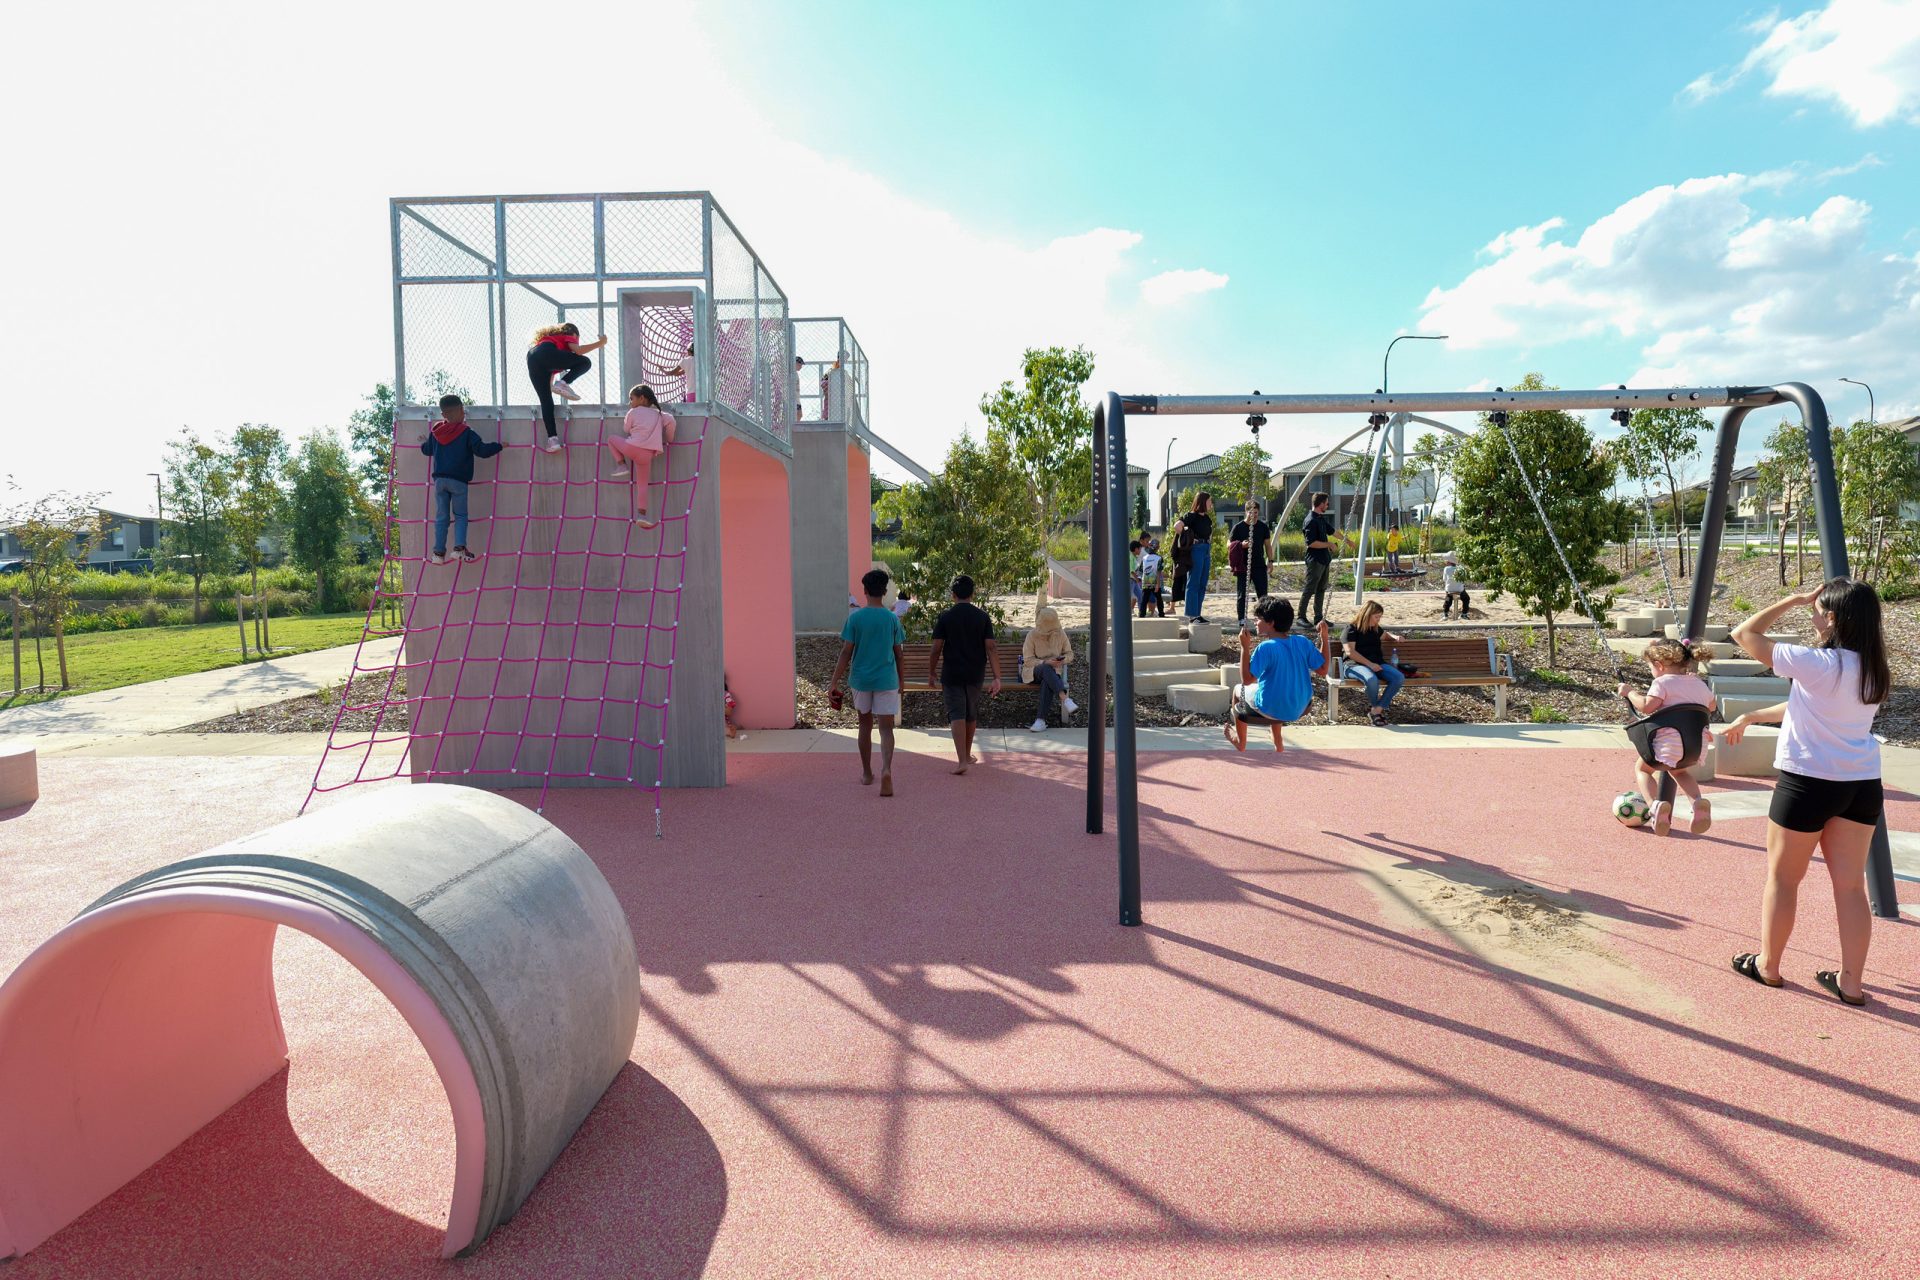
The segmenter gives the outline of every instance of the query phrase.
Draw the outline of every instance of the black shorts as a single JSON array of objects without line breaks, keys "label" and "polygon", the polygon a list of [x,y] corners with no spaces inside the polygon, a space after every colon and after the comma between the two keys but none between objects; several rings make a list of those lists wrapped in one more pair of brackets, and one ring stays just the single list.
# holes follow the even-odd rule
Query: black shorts
[{"label": "black shorts", "polygon": [[943,685],[943,696],[949,723],[960,721],[978,721],[984,686],[980,683],[960,685]]},{"label": "black shorts", "polygon": [[1845,781],[1819,779],[1780,770],[1769,810],[1770,821],[1785,829],[1802,833],[1819,832],[1830,819],[1839,818],[1865,825],[1876,825],[1883,813],[1884,795],[1881,779]]}]

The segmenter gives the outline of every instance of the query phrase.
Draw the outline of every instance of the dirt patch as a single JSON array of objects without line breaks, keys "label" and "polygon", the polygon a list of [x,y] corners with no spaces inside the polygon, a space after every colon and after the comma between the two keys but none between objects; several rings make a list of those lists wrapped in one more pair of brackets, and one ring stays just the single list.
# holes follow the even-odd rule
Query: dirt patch
[{"label": "dirt patch", "polygon": [[1405,928],[1442,933],[1483,962],[1673,1017],[1691,1014],[1691,1002],[1629,963],[1611,944],[1605,921],[1573,897],[1491,872],[1449,864],[1414,862],[1375,854],[1360,869],[1390,922]]}]

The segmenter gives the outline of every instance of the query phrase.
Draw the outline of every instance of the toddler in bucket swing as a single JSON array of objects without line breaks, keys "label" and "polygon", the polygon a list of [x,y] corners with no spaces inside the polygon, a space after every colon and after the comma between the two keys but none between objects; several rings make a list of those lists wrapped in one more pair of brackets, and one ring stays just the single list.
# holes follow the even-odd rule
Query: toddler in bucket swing
[{"label": "toddler in bucket swing", "polygon": [[634,476],[636,518],[641,529],[654,529],[659,522],[649,515],[650,470],[653,462],[675,438],[676,423],[673,417],[659,408],[657,398],[649,386],[641,384],[633,387],[629,394],[630,407],[624,419],[624,434],[609,440],[608,447],[614,453],[617,464],[612,474],[616,480]]},{"label": "toddler in bucket swing", "polygon": [[[1699,705],[1711,712],[1716,704],[1715,695],[1698,673],[1697,663],[1713,660],[1713,649],[1704,642],[1658,639],[1648,645],[1644,656],[1654,678],[1644,696],[1621,682],[1618,691],[1641,717],[1650,716],[1666,708],[1681,705]],[[1703,835],[1711,826],[1711,809],[1689,767],[1679,768],[1685,749],[1680,730],[1665,726],[1655,729],[1650,743],[1656,764],[1635,758],[1635,785],[1649,805],[1651,825],[1657,835],[1666,836],[1672,823],[1671,804],[1659,800],[1659,773],[1669,773],[1692,804],[1690,831]],[[1703,735],[1699,754],[1704,757],[1709,735]]]}]

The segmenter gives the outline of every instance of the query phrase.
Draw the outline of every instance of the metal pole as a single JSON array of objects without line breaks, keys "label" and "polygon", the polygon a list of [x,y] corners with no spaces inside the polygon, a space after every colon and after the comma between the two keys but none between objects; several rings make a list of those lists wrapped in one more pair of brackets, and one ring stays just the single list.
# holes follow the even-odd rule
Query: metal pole
[{"label": "metal pole", "polygon": [[[1813,499],[1824,574],[1829,579],[1849,576],[1848,554],[1833,458],[1830,425],[1823,401],[1812,388],[1799,382],[1779,385],[1775,390],[1800,408],[1807,435],[1807,441],[1814,474]],[[1873,913],[1880,918],[1899,918],[1899,907],[1884,810],[1871,839],[1868,866],[1868,887]]]},{"label": "metal pole", "polygon": [[1177,442],[1177,437],[1169,437],[1163,461],[1163,487],[1167,491],[1163,511],[1163,528],[1170,528],[1172,520],[1172,506],[1175,498],[1170,477],[1170,453],[1172,444]]},{"label": "metal pole", "polygon": [[1130,567],[1124,552],[1128,516],[1125,411],[1117,396],[1109,393],[1106,403],[1105,455],[1107,538],[1112,550],[1107,588],[1116,606],[1112,626],[1115,712],[1115,779],[1119,877],[1119,923],[1126,927],[1142,924],[1138,811],[1137,752],[1134,697],[1132,613],[1119,607],[1129,599]]},{"label": "metal pole", "polygon": [[16,696],[21,692],[22,684],[21,617],[21,600],[18,591],[11,594],[11,628],[13,671],[13,691]]},{"label": "metal pole", "polygon": [[[1692,583],[1682,631],[1684,638],[1703,637],[1708,623],[1723,527],[1730,496],[1731,482],[1740,427],[1751,410],[1745,406],[1728,409],[1717,434],[1714,462],[1696,548],[1696,572]],[[1658,800],[1671,804],[1674,798],[1675,784],[1671,774],[1663,772],[1659,775]]]},{"label": "metal pole", "polygon": [[400,205],[390,201],[390,235],[393,272],[392,296],[394,335],[395,378],[393,391],[395,405],[406,403],[404,318],[402,277],[403,273],[400,226]]},{"label": "metal pole", "polygon": [[1087,773],[1086,830],[1096,835],[1103,831],[1106,686],[1108,662],[1106,576],[1107,539],[1105,465],[1107,429],[1107,408],[1104,404],[1094,408],[1093,427],[1091,516],[1089,524],[1090,546],[1090,614]]},{"label": "metal pole", "polygon": [[[508,352],[509,343],[506,284],[506,237],[504,201],[496,197],[494,204],[495,242],[494,250],[495,286],[498,296],[499,322],[498,329],[500,394],[498,403],[502,410],[502,434],[504,435],[505,410],[511,399],[509,388],[512,366]],[[537,431],[532,438],[537,442]]]},{"label": "metal pole", "polygon": [[[602,199],[596,196],[593,202],[593,223],[596,281],[596,322],[601,338],[607,335],[607,319],[605,307],[605,238],[604,207]],[[602,407],[610,403],[607,393],[607,369],[609,360],[615,354],[609,345],[601,349],[598,365],[599,383],[599,399]]]},{"label": "metal pole", "polygon": [[1841,378],[1840,381],[1861,387],[1866,390],[1869,397],[1869,425],[1876,424],[1876,417],[1874,393],[1869,385],[1861,381],[1848,378]]},{"label": "metal pole", "polygon": [[1657,389],[1570,389],[1547,391],[1441,392],[1346,394],[1264,395],[1257,392],[1222,395],[1160,395],[1148,393],[1120,396],[1128,412],[1166,416],[1177,415],[1316,414],[1420,412],[1456,412],[1460,413],[1677,407],[1713,408],[1740,405],[1759,407],[1780,403],[1782,395],[1773,387],[1729,387],[1724,386]]},{"label": "metal pole", "polygon": [[1373,422],[1369,425],[1380,434],[1374,443],[1372,464],[1369,469],[1366,497],[1364,501],[1354,569],[1354,603],[1356,607],[1363,601],[1366,557],[1373,505],[1379,469],[1389,434],[1388,422]]}]

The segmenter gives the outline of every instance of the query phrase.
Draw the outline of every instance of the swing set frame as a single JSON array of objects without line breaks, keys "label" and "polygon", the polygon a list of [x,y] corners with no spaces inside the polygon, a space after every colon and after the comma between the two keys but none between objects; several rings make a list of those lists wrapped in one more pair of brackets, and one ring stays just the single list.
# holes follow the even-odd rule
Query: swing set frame
[{"label": "swing set frame", "polygon": [[[1114,773],[1118,851],[1119,924],[1135,927],[1143,923],[1139,838],[1137,745],[1130,610],[1117,603],[1130,598],[1127,558],[1113,549],[1126,546],[1131,509],[1127,483],[1127,416],[1173,416],[1323,414],[1406,415],[1443,412],[1497,415],[1539,410],[1608,411],[1683,407],[1724,409],[1696,551],[1699,563],[1716,564],[1728,502],[1740,428],[1751,411],[1776,406],[1797,408],[1805,426],[1814,477],[1813,494],[1823,571],[1827,578],[1848,576],[1849,568],[1827,410],[1817,391],[1802,382],[1775,385],[1641,389],[1281,395],[1169,395],[1107,393],[1094,410],[1094,508],[1091,522],[1091,679],[1086,768],[1086,831],[1103,833],[1107,733],[1102,698],[1111,650],[1114,712]],[[1872,838],[1867,884],[1874,915],[1897,919],[1899,910],[1884,814]],[[1714,574],[1695,574],[1686,613],[1685,634],[1701,634],[1708,618]],[[1544,507],[1508,437],[1509,449],[1550,533]],[[1100,642],[1111,626],[1110,644]]]}]

